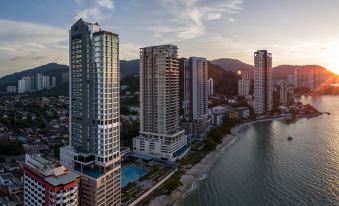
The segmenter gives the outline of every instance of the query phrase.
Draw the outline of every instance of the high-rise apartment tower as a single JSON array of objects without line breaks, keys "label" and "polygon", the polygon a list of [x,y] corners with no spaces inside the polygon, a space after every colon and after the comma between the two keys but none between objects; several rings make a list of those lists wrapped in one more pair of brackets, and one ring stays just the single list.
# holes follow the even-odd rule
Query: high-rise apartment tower
[{"label": "high-rise apartment tower", "polygon": [[121,167],[120,146],[119,93],[119,39],[117,34],[107,31],[102,30],[98,24],[85,22],[80,18],[71,28],[69,33],[70,77],[70,123],[69,127],[70,133],[70,144],[61,148],[60,155],[61,163],[68,168],[73,170],[81,175],[81,205],[86,206],[93,206],[98,205],[106,206],[121,205],[120,171]]}]

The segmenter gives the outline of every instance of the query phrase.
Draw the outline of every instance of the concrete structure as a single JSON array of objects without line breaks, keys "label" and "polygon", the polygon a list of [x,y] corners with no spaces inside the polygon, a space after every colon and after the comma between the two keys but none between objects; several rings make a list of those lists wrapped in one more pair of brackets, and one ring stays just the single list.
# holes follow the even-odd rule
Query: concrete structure
[{"label": "concrete structure", "polygon": [[213,78],[209,78],[208,81],[208,96],[213,96],[214,94],[214,82]]},{"label": "concrete structure", "polygon": [[43,158],[39,155],[30,155],[26,154],[24,168],[23,166],[24,174],[24,206],[29,206],[62,205],[77,206],[79,205],[79,192],[80,176],[73,172],[68,170],[63,166],[59,164],[49,161]]},{"label": "concrete structure", "polygon": [[16,177],[11,173],[2,173],[4,174],[0,174],[0,196],[4,197],[0,199],[0,205],[9,206],[19,206],[23,205],[23,184],[21,180],[17,177]]},{"label": "concrete structure", "polygon": [[267,50],[258,50],[258,51],[254,53],[254,112],[257,114],[263,114],[272,111],[273,104],[272,89],[272,54],[267,52]]},{"label": "concrete structure", "polygon": [[52,83],[51,87],[53,88],[56,87],[56,77],[52,77]]},{"label": "concrete structure", "polygon": [[177,47],[173,45],[164,45],[160,46],[140,48],[140,135],[133,139],[133,150],[135,153],[142,154],[166,161],[174,161],[181,157],[187,150],[187,138],[183,131],[179,127],[179,68],[177,54]]},{"label": "concrete structure", "polygon": [[250,87],[250,76],[248,71],[242,71],[241,74],[241,78],[242,79],[238,80],[238,96],[247,96],[249,95]]},{"label": "concrete structure", "polygon": [[70,119],[69,132],[70,130],[70,145],[60,148],[60,160],[63,165],[81,175],[81,205],[86,206],[112,206],[121,205],[120,171],[121,167],[120,144],[119,79],[119,41],[118,34],[102,30],[98,24],[85,22],[81,18],[71,27],[70,34]]},{"label": "concrete structure", "polygon": [[35,83],[31,81],[32,79],[32,78],[28,76],[25,76],[20,79],[22,80],[18,80],[18,93],[23,93],[32,91],[34,84]]},{"label": "concrete structure", "polygon": [[14,86],[7,86],[7,93],[16,93],[17,92],[16,89],[18,87]]},{"label": "concrete structure", "polygon": [[42,74],[40,73],[39,72],[36,76],[36,89],[39,90],[37,91],[42,90]]},{"label": "concrete structure", "polygon": [[287,83],[285,81],[281,81],[279,85],[280,91],[279,90],[280,94],[280,104],[285,105],[288,103],[288,92],[289,92]]},{"label": "concrete structure", "polygon": [[180,59],[179,66],[180,64],[180,73],[184,76],[180,77],[181,84],[183,88],[183,103],[184,115],[183,124],[185,128],[186,134],[195,138],[203,137],[209,125],[210,121],[208,114],[208,66],[206,58],[196,57],[192,57],[188,59]]},{"label": "concrete structure", "polygon": [[47,88],[51,87],[50,86],[50,80],[49,76],[42,76],[42,89]]}]

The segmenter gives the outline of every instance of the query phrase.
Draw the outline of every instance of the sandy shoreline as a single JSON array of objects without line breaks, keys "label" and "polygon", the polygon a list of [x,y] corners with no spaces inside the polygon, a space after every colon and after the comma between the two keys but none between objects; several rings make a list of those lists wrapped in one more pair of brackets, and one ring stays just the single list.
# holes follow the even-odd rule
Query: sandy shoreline
[{"label": "sandy shoreline", "polygon": [[220,158],[224,153],[237,139],[238,135],[241,131],[243,129],[251,125],[261,122],[267,121],[289,119],[291,116],[278,116],[280,117],[275,117],[264,119],[262,119],[250,122],[246,122],[236,126],[231,129],[231,134],[225,135],[223,138],[222,144],[218,145],[216,149],[208,154],[198,163],[191,168],[185,171],[185,173],[181,178],[182,186],[173,191],[170,196],[164,195],[156,197],[150,202],[149,206],[180,206],[180,203],[185,196],[189,194],[196,186],[200,181],[208,177],[208,173],[210,168],[218,158]]}]

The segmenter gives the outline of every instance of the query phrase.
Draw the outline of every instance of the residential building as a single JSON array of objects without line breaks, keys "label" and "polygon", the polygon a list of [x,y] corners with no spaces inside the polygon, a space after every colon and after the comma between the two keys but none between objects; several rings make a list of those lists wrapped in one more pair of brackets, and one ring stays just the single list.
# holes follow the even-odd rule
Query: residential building
[{"label": "residential building", "polygon": [[208,66],[206,58],[198,57],[191,57],[188,59],[180,59],[179,66],[180,64],[180,71],[183,76],[179,79],[184,82],[180,83],[183,87],[183,105],[184,113],[183,124],[185,128],[186,134],[195,138],[203,137],[209,125],[210,121],[208,114]]},{"label": "residential building", "polygon": [[50,88],[50,80],[49,76],[42,76],[42,89],[49,88]]},{"label": "residential building", "polygon": [[43,75],[40,73],[39,72],[36,76],[36,90],[40,91],[41,90],[43,89],[42,82],[43,81],[42,78]]},{"label": "residential building", "polygon": [[208,96],[213,96],[214,94],[214,82],[213,78],[209,78],[208,81]]},{"label": "residential building", "polygon": [[287,88],[289,88],[287,83],[285,81],[281,81],[279,87],[280,85],[280,104],[285,105],[288,103],[288,95],[289,89]]},{"label": "residential building", "polygon": [[105,31],[101,29],[98,23],[89,23],[79,19],[71,28],[70,33],[70,82],[70,106],[69,131],[70,143],[60,149],[60,160],[63,165],[81,175],[81,192],[80,201],[82,206],[112,206],[121,205],[121,200],[120,171],[121,167],[120,144],[119,83],[119,39],[118,34],[109,31]]},{"label": "residential building", "polygon": [[177,54],[178,47],[174,45],[164,45],[142,48],[140,50],[140,134],[133,139],[133,151],[138,154],[150,156],[159,159],[172,162],[182,157],[187,150],[187,138],[183,131],[179,126],[179,68]]},{"label": "residential building", "polygon": [[7,86],[7,93],[16,93],[16,88],[18,87],[14,86]]},{"label": "residential building", "polygon": [[2,173],[4,174],[0,174],[0,196],[5,197],[1,199],[0,200],[0,205],[1,205],[8,206],[6,205],[14,206],[18,206],[23,205],[23,184],[21,180],[17,177],[16,177],[11,173]]},{"label": "residential building", "polygon": [[32,83],[32,78],[28,76],[26,76],[22,77],[19,81],[18,79],[18,93],[23,93],[32,91],[32,89],[34,85],[33,81]]},{"label": "residential building", "polygon": [[32,155],[26,154],[25,159],[25,163],[23,167],[24,173],[24,206],[29,206],[62,205],[77,206],[79,205],[79,194],[80,176],[74,172],[70,171],[63,166],[57,163],[48,160],[43,158],[37,154]]},{"label": "residential building", "polygon": [[267,50],[259,50],[254,53],[254,112],[257,114],[263,114],[272,111],[273,104],[272,89],[272,54],[267,52]]},{"label": "residential building", "polygon": [[250,76],[249,71],[243,70],[245,71],[241,71],[241,78],[242,79],[238,80],[238,96],[247,96],[249,95],[250,87]]},{"label": "residential building", "polygon": [[52,77],[52,83],[51,87],[53,88],[56,87],[56,77]]}]

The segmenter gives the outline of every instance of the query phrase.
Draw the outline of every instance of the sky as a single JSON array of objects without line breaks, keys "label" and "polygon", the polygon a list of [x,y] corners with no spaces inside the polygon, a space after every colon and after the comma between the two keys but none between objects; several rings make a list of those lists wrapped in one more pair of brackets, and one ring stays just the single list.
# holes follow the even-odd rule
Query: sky
[{"label": "sky", "polygon": [[253,65],[253,52],[259,49],[266,49],[273,53],[273,66],[284,64],[302,65],[307,64],[317,64],[339,73],[339,0],[24,0],[1,1],[0,24],[0,77],[9,74],[52,62],[68,64],[68,31],[73,23],[81,17],[86,21],[99,23],[102,29],[118,33],[120,38],[120,59],[130,60],[138,58],[139,48],[153,45],[168,44],[174,44],[179,46],[179,57],[200,56],[205,57],[210,60],[220,58],[234,58]]}]

